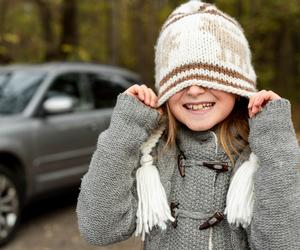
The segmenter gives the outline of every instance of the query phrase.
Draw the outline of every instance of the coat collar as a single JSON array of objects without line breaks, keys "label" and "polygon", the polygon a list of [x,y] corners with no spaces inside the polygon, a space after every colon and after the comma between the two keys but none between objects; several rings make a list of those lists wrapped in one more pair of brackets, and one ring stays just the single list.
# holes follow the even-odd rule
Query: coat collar
[{"label": "coat collar", "polygon": [[196,160],[206,160],[210,161],[219,160],[230,162],[228,157],[220,145],[216,128],[210,130],[204,131],[193,131],[188,128],[184,125],[180,125],[178,129],[177,134],[177,139],[176,141],[178,149],[183,152],[184,155],[188,158]]}]

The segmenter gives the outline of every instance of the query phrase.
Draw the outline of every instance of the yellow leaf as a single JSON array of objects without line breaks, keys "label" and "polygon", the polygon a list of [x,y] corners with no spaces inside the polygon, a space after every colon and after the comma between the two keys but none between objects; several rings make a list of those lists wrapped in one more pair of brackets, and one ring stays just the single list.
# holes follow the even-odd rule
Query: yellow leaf
[{"label": "yellow leaf", "polygon": [[91,58],[87,51],[81,48],[79,48],[78,51],[78,55],[81,60],[86,61],[90,61]]},{"label": "yellow leaf", "polygon": [[18,35],[16,34],[11,33],[7,33],[3,35],[3,40],[10,43],[14,44],[18,44],[20,41],[20,39]]},{"label": "yellow leaf", "polygon": [[7,48],[3,46],[0,45],[0,54],[4,55],[5,54],[7,53]]},{"label": "yellow leaf", "polygon": [[63,52],[68,53],[72,52],[73,50],[73,46],[70,44],[63,44],[61,48]]}]

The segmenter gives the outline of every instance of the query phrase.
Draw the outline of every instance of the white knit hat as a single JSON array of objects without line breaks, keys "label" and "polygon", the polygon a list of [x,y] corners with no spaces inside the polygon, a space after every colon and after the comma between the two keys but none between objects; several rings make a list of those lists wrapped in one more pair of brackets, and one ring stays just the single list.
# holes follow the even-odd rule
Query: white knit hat
[{"label": "white knit hat", "polygon": [[248,42],[245,36],[242,28],[236,20],[219,10],[216,6],[196,0],[192,0],[180,6],[174,10],[163,25],[155,47],[155,86],[158,92],[158,106],[160,106],[177,92],[188,86],[195,84],[244,96],[249,97],[256,92],[256,75],[251,64],[251,53]]}]

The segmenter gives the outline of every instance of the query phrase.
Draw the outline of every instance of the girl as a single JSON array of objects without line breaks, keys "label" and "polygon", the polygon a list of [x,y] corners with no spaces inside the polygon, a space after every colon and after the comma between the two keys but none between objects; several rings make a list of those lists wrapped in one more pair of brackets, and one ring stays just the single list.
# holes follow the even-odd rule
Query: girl
[{"label": "girl", "polygon": [[257,91],[255,73],[251,64],[251,53],[242,29],[238,22],[212,5],[194,0],[180,6],[174,10],[163,26],[158,39],[155,52],[156,86],[158,97],[149,87],[134,85],[118,96],[109,128],[100,134],[96,150],[92,158],[89,170],[83,178],[77,206],[77,212],[80,231],[83,237],[92,244],[105,245],[127,239],[135,232],[145,240],[144,249],[265,249],[300,249],[299,236],[300,214],[299,207],[299,174],[300,152],[292,122],[289,101],[270,91]]}]

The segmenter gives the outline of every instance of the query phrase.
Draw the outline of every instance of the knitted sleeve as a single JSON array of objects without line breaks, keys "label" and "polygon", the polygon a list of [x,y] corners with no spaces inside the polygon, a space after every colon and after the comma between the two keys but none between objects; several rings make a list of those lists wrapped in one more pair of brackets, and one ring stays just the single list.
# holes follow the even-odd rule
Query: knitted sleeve
[{"label": "knitted sleeve", "polygon": [[145,105],[134,97],[123,93],[118,96],[116,105],[113,112],[109,128],[100,134],[98,139],[96,151],[94,153],[91,160],[88,172],[84,176],[82,181],[76,209],[80,233],[85,240],[94,245],[105,245],[124,240],[130,237],[134,231],[136,226],[136,212],[137,208],[135,180],[135,172],[139,164],[139,160],[140,154],[139,149],[141,145],[148,137],[152,129],[158,127],[159,117],[159,112]]},{"label": "knitted sleeve", "polygon": [[247,229],[248,239],[251,249],[300,249],[300,178],[298,169],[300,165],[300,152],[299,147],[291,118],[291,109],[289,100],[283,99],[270,101],[255,117],[249,119],[250,132],[249,137],[249,143],[251,151],[255,153],[259,160],[260,166],[254,176],[254,193],[255,197],[252,222]]}]

